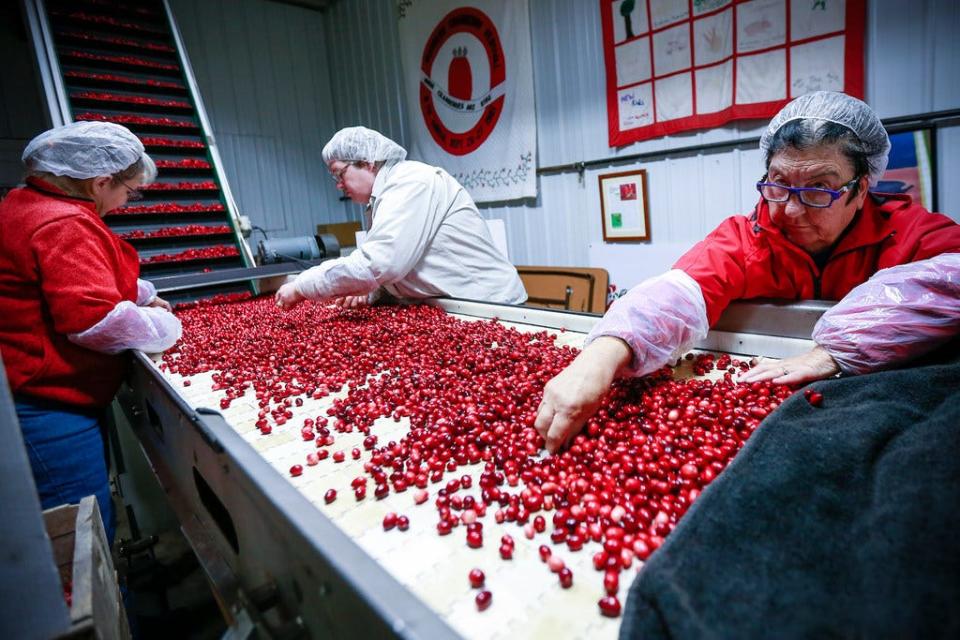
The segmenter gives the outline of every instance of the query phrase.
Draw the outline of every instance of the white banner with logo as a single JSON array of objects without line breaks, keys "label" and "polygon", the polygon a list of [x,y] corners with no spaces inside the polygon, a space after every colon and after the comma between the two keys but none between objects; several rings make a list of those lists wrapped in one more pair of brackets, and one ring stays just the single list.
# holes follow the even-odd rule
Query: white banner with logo
[{"label": "white banner with logo", "polygon": [[398,0],[400,37],[410,129],[408,157],[442,167],[455,177],[479,203],[536,196],[536,136],[528,0],[476,0],[468,4],[453,0]]}]

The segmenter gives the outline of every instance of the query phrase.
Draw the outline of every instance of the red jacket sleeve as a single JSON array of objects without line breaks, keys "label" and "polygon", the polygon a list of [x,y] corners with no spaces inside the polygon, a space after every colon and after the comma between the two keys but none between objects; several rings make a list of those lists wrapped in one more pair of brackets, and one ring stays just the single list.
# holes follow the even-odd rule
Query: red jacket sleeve
[{"label": "red jacket sleeve", "polygon": [[945,215],[928,212],[917,205],[906,210],[893,213],[897,218],[896,223],[897,235],[894,240],[894,250],[886,256],[881,256],[878,268],[882,269],[908,262],[924,260],[945,253],[960,253],[960,226]]},{"label": "red jacket sleeve", "polygon": [[745,293],[745,266],[748,228],[749,220],[743,216],[735,216],[725,220],[702,241],[698,243],[677,261],[674,268],[683,270],[699,284],[705,302],[709,324],[713,326],[731,301],[743,297]]},{"label": "red jacket sleeve", "polygon": [[55,329],[58,333],[69,334],[82,332],[99,322],[123,299],[115,271],[117,267],[111,251],[111,241],[93,220],[78,215],[58,219],[39,228],[32,238],[32,244],[39,271],[40,286]]}]

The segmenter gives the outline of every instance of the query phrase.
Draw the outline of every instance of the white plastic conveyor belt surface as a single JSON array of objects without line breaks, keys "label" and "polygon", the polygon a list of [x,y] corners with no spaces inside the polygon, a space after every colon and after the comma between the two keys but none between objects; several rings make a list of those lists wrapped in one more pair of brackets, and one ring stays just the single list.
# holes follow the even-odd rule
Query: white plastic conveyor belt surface
[{"label": "white plastic conveyor belt surface", "polygon": [[[297,427],[263,436],[255,426],[259,407],[252,395],[235,400],[221,415],[201,407],[218,407],[221,395],[211,389],[213,372],[191,376],[189,387],[179,375],[161,371],[157,364],[140,355],[131,380],[132,393],[126,398],[127,412],[188,535],[224,602],[235,611],[237,625],[254,624],[272,634],[295,626],[313,636],[356,637],[377,634],[432,638],[455,635],[471,638],[614,638],[619,627],[619,618],[602,618],[595,605],[604,592],[591,560],[592,551],[570,552],[561,545],[555,548],[575,574],[573,588],[563,590],[538,555],[537,546],[549,542],[549,530],[528,541],[517,523],[497,524],[489,514],[483,520],[484,546],[476,550],[465,545],[463,526],[446,536],[437,536],[434,500],[443,483],[429,486],[430,500],[416,506],[413,488],[376,501],[371,488],[366,499],[355,501],[350,481],[364,474],[364,456],[354,461],[349,451],[362,448],[363,433],[338,433],[332,451],[345,451],[345,462],[334,463],[328,458],[299,477],[289,477],[290,466],[304,463],[304,446]],[[580,347],[596,316],[444,300],[436,303],[464,320],[495,318],[522,331],[549,331],[558,335],[557,344]],[[712,333],[703,347],[783,357],[810,347],[809,340],[723,331]],[[489,610],[478,613],[466,574],[474,567],[483,568],[494,602]],[[316,400],[307,397],[288,422],[298,426],[306,417],[321,416],[342,392]],[[381,444],[400,440],[410,424],[381,417],[373,428]],[[381,523],[387,511],[408,516],[409,531],[384,531]],[[510,534],[517,544],[512,560],[501,560],[498,551],[501,534]],[[623,601],[639,562],[621,575],[619,597]],[[467,468],[476,486],[483,463]],[[328,505],[323,496],[332,487],[340,495]]]}]

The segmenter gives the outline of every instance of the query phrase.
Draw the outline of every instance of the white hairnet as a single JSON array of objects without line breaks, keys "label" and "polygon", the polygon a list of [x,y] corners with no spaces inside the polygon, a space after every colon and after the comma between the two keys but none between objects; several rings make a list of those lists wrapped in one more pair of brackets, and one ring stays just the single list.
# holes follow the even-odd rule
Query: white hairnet
[{"label": "white hairnet", "polygon": [[142,142],[127,128],[112,122],[84,122],[71,123],[42,133],[29,142],[22,155],[22,161],[29,170],[46,172],[58,176],[65,176],[81,179],[112,175],[128,168],[139,160],[144,159],[144,182],[150,182],[156,175],[156,166],[145,152]]},{"label": "white hairnet", "polygon": [[858,137],[866,152],[869,169],[870,186],[874,186],[886,170],[890,147],[889,137],[876,113],[864,102],[843,93],[828,91],[817,91],[798,97],[786,105],[770,122],[760,141],[760,149],[766,159],[771,142],[778,130],[790,121],[809,119],[835,123],[850,130]]},{"label": "white hairnet", "polygon": [[376,131],[361,126],[344,128],[337,132],[325,146],[322,151],[322,158],[327,165],[335,161],[348,162],[383,162],[390,164],[402,161],[406,158],[406,150],[395,142]]}]

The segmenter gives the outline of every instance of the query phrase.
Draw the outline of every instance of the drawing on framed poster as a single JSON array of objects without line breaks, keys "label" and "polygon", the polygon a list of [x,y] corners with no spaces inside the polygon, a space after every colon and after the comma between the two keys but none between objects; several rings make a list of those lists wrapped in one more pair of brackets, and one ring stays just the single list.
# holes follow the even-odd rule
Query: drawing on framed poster
[{"label": "drawing on framed poster", "polygon": [[604,242],[619,242],[648,241],[650,237],[646,174],[645,169],[598,175],[603,235]]},{"label": "drawing on framed poster", "polygon": [[678,132],[715,127],[740,119],[770,118],[791,99],[816,90],[836,90],[863,98],[864,64],[865,0],[599,0],[606,81],[609,146],[620,146]]}]

